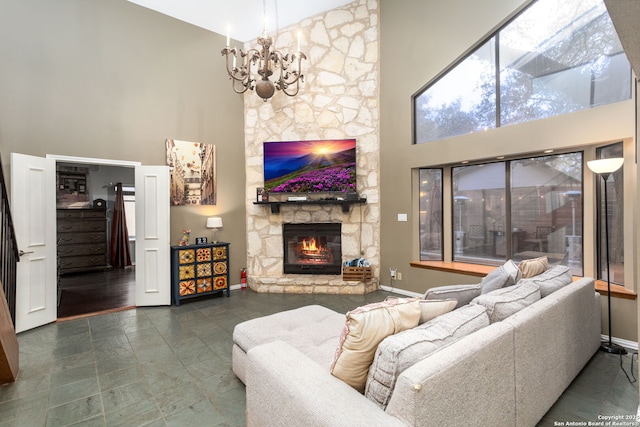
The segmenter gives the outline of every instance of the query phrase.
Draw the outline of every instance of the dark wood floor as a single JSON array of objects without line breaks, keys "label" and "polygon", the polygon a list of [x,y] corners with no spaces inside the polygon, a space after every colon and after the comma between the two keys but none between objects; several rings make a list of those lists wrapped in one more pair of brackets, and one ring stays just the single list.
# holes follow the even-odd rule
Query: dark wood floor
[{"label": "dark wood floor", "polygon": [[135,267],[127,267],[95,272],[69,274],[61,275],[59,283],[61,292],[58,310],[58,319],[123,308],[135,305]]}]

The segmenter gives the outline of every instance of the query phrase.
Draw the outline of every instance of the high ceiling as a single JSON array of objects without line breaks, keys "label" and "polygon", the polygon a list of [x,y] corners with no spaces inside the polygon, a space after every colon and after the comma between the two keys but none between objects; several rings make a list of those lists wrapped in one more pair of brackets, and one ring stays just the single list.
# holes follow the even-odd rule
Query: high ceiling
[{"label": "high ceiling", "polygon": [[128,1],[189,23],[223,35],[230,33],[231,38],[244,42],[254,39],[262,33],[263,27],[263,4],[266,8],[266,24],[268,32],[274,32],[279,28],[283,28],[307,18],[350,3],[354,0],[128,0]]}]

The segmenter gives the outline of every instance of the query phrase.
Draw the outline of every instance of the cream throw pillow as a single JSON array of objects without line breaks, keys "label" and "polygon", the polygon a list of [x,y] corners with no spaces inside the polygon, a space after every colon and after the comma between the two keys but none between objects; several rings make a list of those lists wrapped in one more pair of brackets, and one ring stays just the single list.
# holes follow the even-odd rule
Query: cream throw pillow
[{"label": "cream throw pillow", "polygon": [[371,304],[354,309],[346,314],[346,323],[341,335],[339,345],[330,368],[331,373],[363,394],[369,369],[374,357],[378,344],[388,336],[417,326],[421,315],[420,298],[399,298]]},{"label": "cream throw pillow", "polygon": [[422,324],[434,318],[451,311],[457,306],[457,299],[446,299],[444,300],[420,300],[421,314],[419,324]]},{"label": "cream throw pillow", "polygon": [[538,275],[544,272],[548,269],[548,259],[546,255],[541,257],[532,259],[528,259],[524,260],[519,263],[518,267],[522,273],[522,278],[530,278]]}]

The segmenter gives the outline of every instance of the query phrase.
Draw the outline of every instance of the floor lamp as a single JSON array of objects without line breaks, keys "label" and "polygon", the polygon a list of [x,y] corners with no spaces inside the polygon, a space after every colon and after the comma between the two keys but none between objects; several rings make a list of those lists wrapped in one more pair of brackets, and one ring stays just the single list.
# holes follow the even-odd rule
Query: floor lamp
[{"label": "floor lamp", "polygon": [[607,159],[600,159],[587,162],[588,168],[593,172],[599,175],[603,178],[604,186],[605,222],[605,247],[607,274],[607,292],[608,314],[608,342],[601,342],[600,350],[610,353],[617,354],[626,354],[627,352],[622,346],[612,343],[611,306],[610,271],[609,246],[608,215],[607,181],[610,175],[622,166],[624,158],[609,158]]}]

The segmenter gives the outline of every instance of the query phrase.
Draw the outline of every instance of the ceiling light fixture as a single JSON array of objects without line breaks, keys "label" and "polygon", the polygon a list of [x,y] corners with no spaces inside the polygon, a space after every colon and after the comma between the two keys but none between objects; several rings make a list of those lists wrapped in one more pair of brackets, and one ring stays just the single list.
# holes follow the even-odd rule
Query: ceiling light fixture
[{"label": "ceiling light fixture", "polygon": [[[283,55],[280,51],[272,49],[273,39],[267,35],[265,22],[262,35],[257,40],[259,47],[250,49],[245,53],[242,49],[230,48],[230,35],[227,33],[227,44],[221,53],[226,58],[226,68],[232,82],[232,87],[235,92],[241,94],[250,89],[255,91],[265,102],[274,95],[276,89],[280,90],[290,97],[298,94],[300,83],[304,81],[304,76],[301,69],[301,61],[307,57],[300,50],[300,36],[298,32],[297,43],[297,51],[290,54]],[[263,11],[266,16],[266,0],[263,0]],[[275,74],[273,82],[269,77]]]}]

